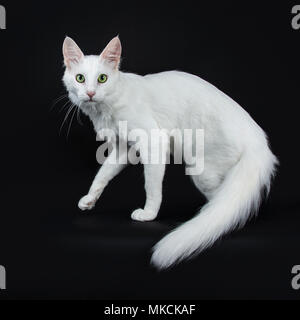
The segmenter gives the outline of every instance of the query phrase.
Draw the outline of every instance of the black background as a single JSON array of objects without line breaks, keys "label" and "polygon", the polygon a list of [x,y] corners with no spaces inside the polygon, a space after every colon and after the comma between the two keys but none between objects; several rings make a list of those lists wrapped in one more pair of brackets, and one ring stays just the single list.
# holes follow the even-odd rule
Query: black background
[{"label": "black background", "polygon": [[[138,3],[109,1],[50,1],[1,2],[7,9],[7,30],[0,30],[1,57],[1,163],[0,262],[7,270],[7,291],[0,291],[0,298],[90,298],[113,299],[246,299],[270,299],[299,298],[300,293],[291,288],[291,267],[300,263],[300,239],[298,150],[299,66],[300,32],[291,28],[291,9],[294,4],[283,0],[274,2],[204,1],[182,3],[143,1]],[[122,70],[143,74],[176,69],[196,74],[215,85],[241,104],[268,134],[273,151],[280,159],[280,168],[269,199],[263,206],[258,217],[240,231],[234,232],[195,259],[162,273],[149,266],[150,248],[166,233],[179,223],[193,216],[204,200],[184,173],[184,167],[169,165],[164,182],[164,200],[158,219],[147,224],[130,221],[130,211],[143,205],[144,199],[142,166],[131,166],[121,173],[107,188],[93,211],[87,214],[79,211],[76,203],[87,191],[97,170],[95,154],[98,145],[90,121],[81,115],[84,127],[74,121],[68,139],[66,126],[58,133],[64,116],[62,101],[50,111],[53,100],[65,93],[62,83],[63,68],[61,48],[65,35],[72,37],[86,54],[99,54],[108,41],[119,33],[123,48]]]}]

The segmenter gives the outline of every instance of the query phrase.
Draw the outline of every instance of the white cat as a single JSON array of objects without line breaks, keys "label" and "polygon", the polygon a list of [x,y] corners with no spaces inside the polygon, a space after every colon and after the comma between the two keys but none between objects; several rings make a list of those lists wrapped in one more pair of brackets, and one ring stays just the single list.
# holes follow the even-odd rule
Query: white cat
[{"label": "white cat", "polygon": [[[121,44],[118,37],[113,38],[100,55],[85,56],[73,40],[67,36],[63,45],[63,52],[66,69],[63,80],[69,94],[69,99],[91,118],[96,132],[105,127],[109,127],[117,131],[118,121],[128,121],[128,129],[140,128],[149,132],[154,128],[205,129],[205,167],[201,175],[191,177],[195,185],[206,197],[208,202],[194,218],[180,226],[165,237],[155,246],[151,261],[159,269],[167,268],[180,261],[209,247],[220,237],[234,228],[243,226],[247,220],[258,208],[263,190],[269,191],[271,179],[275,171],[277,160],[270,150],[265,133],[243,109],[234,101],[215,87],[198,77],[190,74],[174,71],[142,76],[118,71],[121,55]],[[134,211],[131,216],[135,221],[150,221],[156,218],[162,201],[162,183],[165,171],[165,164],[144,164],[146,199],[145,207]],[[125,165],[115,164],[106,161],[101,167],[94,180],[87,195],[79,201],[79,208],[83,210],[92,208],[111,179],[121,171]],[[121,158],[126,158],[128,154],[117,154]],[[164,151],[166,155],[170,151],[166,145]],[[143,152],[141,148],[140,155],[143,162]]]}]

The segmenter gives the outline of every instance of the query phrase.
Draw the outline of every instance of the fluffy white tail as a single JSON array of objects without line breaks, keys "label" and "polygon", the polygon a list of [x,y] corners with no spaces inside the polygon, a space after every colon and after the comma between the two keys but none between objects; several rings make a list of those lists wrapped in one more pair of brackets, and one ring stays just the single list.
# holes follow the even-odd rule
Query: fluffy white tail
[{"label": "fluffy white tail", "polygon": [[256,212],[259,206],[261,199],[261,195],[264,188],[269,191],[271,179],[275,171],[275,167],[277,160],[267,146],[263,150],[253,151],[246,151],[242,156],[237,164],[231,169],[211,200],[202,208],[199,214],[170,233],[157,243],[152,256],[151,261],[157,268],[162,269],[168,268],[174,264],[211,246],[220,237],[234,228],[243,226],[252,213]]}]

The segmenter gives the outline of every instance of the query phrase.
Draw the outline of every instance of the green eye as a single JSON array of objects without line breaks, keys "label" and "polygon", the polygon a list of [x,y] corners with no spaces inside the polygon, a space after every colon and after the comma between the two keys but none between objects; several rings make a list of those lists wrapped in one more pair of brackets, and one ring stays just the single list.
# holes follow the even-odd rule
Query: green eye
[{"label": "green eye", "polygon": [[80,74],[76,75],[76,78],[77,82],[82,83],[86,82],[85,81],[85,79],[84,75]]},{"label": "green eye", "polygon": [[103,74],[101,74],[98,78],[98,82],[101,83],[105,83],[107,80],[107,75]]}]

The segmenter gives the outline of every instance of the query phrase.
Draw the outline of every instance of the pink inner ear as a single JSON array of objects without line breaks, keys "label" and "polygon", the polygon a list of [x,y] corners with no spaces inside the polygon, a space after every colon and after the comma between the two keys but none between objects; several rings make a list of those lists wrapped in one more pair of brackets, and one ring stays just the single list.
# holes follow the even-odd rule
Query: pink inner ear
[{"label": "pink inner ear", "polygon": [[118,37],[116,37],[112,39],[103,51],[100,56],[100,57],[104,59],[108,62],[110,63],[114,63],[114,67],[118,67],[120,60],[122,47],[121,49],[121,43]]},{"label": "pink inner ear", "polygon": [[69,68],[71,67],[71,63],[78,63],[83,57],[84,56],[82,52],[78,46],[71,38],[67,37],[64,42],[63,46],[63,50],[64,60],[67,67]]}]

